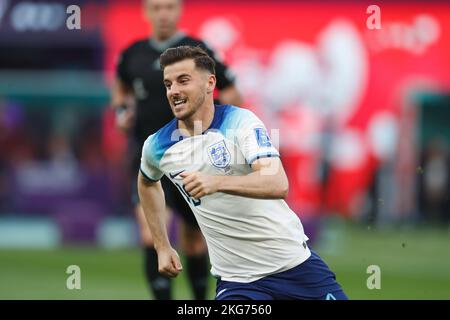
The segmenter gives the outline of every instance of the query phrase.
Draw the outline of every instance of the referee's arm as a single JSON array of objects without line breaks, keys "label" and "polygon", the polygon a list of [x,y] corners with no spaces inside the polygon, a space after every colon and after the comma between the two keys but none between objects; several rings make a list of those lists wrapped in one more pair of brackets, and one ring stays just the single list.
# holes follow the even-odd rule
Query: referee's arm
[{"label": "referee's arm", "polygon": [[116,78],[113,84],[111,94],[111,104],[116,114],[116,124],[118,128],[125,132],[128,132],[134,124],[135,116],[135,101],[132,89],[121,80],[118,78]]}]

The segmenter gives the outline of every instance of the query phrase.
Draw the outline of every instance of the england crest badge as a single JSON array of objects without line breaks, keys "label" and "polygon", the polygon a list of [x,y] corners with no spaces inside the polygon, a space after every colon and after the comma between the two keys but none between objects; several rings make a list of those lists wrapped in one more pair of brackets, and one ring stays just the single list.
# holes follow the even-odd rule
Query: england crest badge
[{"label": "england crest badge", "polygon": [[231,155],[227,148],[224,140],[221,141],[212,145],[208,147],[208,153],[210,160],[214,166],[220,168],[224,168],[228,166],[230,162],[231,158]]}]

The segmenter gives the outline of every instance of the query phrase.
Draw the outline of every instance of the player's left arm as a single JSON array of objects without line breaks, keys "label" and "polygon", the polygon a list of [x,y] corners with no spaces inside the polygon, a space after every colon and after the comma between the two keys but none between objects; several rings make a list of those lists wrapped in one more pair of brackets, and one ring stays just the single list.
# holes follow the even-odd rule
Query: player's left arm
[{"label": "player's left arm", "polygon": [[262,199],[283,199],[287,197],[289,186],[288,180],[282,164],[278,157],[268,157],[255,160],[252,164],[252,173],[242,176],[218,176],[208,175],[201,172],[184,172],[181,174],[186,191],[194,198],[198,199],[202,197],[217,192],[221,192],[246,197]]}]

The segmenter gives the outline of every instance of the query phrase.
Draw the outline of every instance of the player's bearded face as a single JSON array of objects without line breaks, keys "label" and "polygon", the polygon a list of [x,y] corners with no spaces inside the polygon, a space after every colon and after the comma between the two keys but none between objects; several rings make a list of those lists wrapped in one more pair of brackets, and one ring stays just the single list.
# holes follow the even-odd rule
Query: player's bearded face
[{"label": "player's bearded face", "polygon": [[164,81],[166,88],[167,97],[173,113],[178,120],[186,120],[193,116],[205,103],[207,95],[207,85],[208,79],[205,73],[195,68],[195,64],[193,60],[184,60],[168,66],[164,69]]}]

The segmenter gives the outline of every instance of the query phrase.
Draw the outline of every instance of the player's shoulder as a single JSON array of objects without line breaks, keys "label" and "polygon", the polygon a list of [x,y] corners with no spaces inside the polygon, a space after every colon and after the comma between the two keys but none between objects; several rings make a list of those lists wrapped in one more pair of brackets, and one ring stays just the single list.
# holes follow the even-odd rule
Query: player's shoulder
[{"label": "player's shoulder", "polygon": [[157,162],[159,162],[166,150],[179,141],[180,136],[177,135],[177,120],[174,118],[164,126],[154,133],[147,138],[144,144],[144,151],[146,156]]},{"label": "player's shoulder", "polygon": [[221,130],[236,129],[245,126],[250,121],[257,119],[256,115],[251,111],[247,109],[232,105],[216,105],[216,115],[214,121],[213,127]]},{"label": "player's shoulder", "polygon": [[225,105],[224,114],[224,121],[228,121],[228,122],[237,124],[242,122],[243,121],[256,119],[257,117],[251,110],[244,108],[232,105]]}]

